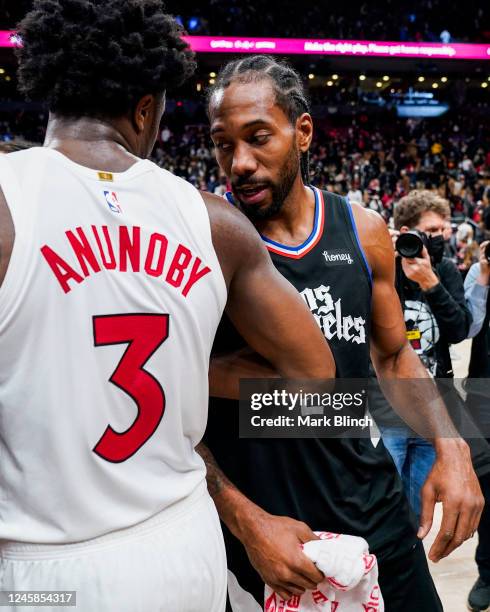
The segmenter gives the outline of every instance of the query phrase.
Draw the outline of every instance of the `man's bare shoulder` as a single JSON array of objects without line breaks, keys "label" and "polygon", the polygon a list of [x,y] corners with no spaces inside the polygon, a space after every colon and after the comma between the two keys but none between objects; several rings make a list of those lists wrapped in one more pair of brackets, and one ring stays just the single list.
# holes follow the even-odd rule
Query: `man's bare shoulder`
[{"label": "man's bare shoulder", "polygon": [[386,224],[383,218],[375,211],[363,207],[355,202],[351,204],[355,222],[361,245],[366,254],[367,258],[375,276],[379,276],[380,271],[382,274],[385,268],[389,270],[393,266],[394,252],[392,241]]},{"label": "man's bare shoulder", "polygon": [[351,203],[352,211],[361,243],[364,248],[367,248],[377,243],[387,232],[386,224],[380,214],[373,210],[364,207],[357,203]]},{"label": "man's bare shoulder", "polygon": [[236,269],[245,262],[253,265],[261,260],[269,261],[266,249],[256,229],[245,215],[223,198],[207,192],[200,192],[206,206],[210,221],[213,244],[225,278],[228,284]]},{"label": "man's bare shoulder", "polygon": [[213,232],[230,232],[233,237],[239,238],[241,234],[257,236],[257,232],[249,220],[234,206],[229,203],[225,198],[206,192],[200,192],[205,203],[210,220]]}]

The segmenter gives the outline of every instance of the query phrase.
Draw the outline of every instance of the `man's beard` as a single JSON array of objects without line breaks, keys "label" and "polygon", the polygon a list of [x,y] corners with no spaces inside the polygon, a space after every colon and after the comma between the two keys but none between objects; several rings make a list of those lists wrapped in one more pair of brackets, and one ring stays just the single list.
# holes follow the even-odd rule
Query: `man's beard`
[{"label": "man's beard", "polygon": [[[300,169],[300,160],[298,148],[293,145],[280,171],[278,181],[274,183],[268,182],[266,186],[271,190],[272,202],[267,206],[261,206],[243,203],[238,196],[235,196],[243,213],[252,221],[257,221],[266,220],[274,217],[279,214],[289,193],[291,190],[297,175]],[[255,183],[249,179],[245,179],[241,182],[248,185],[252,185]],[[263,181],[257,181],[257,184],[264,185]],[[240,187],[240,183],[233,186]]]}]

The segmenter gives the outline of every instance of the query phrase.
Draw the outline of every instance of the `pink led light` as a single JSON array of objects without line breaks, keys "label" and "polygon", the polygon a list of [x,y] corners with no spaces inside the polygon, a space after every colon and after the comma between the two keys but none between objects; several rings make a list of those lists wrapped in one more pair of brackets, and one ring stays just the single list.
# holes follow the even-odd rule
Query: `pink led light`
[{"label": "pink led light", "polygon": [[[255,38],[237,37],[196,36],[187,36],[186,39],[194,51],[199,52],[222,53],[253,53],[323,55],[372,57],[425,58],[448,59],[490,60],[490,45],[456,43],[452,44],[432,43],[364,41],[357,41],[326,39],[322,40],[314,39]],[[13,47],[17,44],[13,31],[0,31],[0,47]]]},{"label": "pink led light", "polygon": [[15,37],[15,33],[11,31],[0,31],[0,47],[14,47],[16,46],[15,42],[16,38]]},{"label": "pink led light", "polygon": [[303,39],[224,37],[196,36],[190,36],[186,38],[195,52],[249,53],[294,54],[314,54],[343,56],[386,57],[486,60],[490,60],[490,45],[474,44],[409,43],[393,42]]}]

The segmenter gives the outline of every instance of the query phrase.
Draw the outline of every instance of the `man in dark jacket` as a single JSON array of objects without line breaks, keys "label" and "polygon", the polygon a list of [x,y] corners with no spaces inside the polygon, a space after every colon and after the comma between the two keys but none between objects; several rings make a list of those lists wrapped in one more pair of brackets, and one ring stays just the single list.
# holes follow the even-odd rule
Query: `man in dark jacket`
[{"label": "man in dark jacket", "polygon": [[[450,214],[448,202],[429,190],[414,190],[399,201],[394,210],[395,231],[393,237],[395,243],[400,234],[417,231],[425,244],[419,256],[413,258],[397,257],[397,289],[402,303],[408,339],[428,371],[436,378],[451,378],[453,374],[449,348],[450,344],[459,343],[467,337],[472,318],[465,299],[462,277],[452,261],[444,256],[444,225]],[[382,431],[384,443],[390,452],[401,475],[412,507],[416,515],[421,515],[420,491],[433,464],[435,456],[432,445],[424,439],[415,435],[394,413],[379,391],[374,390],[370,397],[370,409]]]},{"label": "man in dark jacket", "polygon": [[404,310],[409,339],[429,371],[435,376],[444,378],[453,376],[449,345],[458,343],[466,338],[472,321],[470,312],[465,299],[463,282],[457,267],[449,258],[443,257],[444,249],[444,225],[450,214],[449,205],[446,200],[427,190],[415,190],[400,200],[394,211],[395,229],[401,234],[414,230],[424,233],[429,240],[428,248],[424,247],[421,256],[412,259],[403,257],[398,258],[397,286]]}]

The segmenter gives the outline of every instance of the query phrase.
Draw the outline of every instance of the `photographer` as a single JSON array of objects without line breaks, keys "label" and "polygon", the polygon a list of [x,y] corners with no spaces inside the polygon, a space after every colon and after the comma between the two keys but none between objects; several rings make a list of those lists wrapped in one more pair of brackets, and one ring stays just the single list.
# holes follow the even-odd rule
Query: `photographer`
[{"label": "photographer", "polygon": [[[472,320],[471,314],[465,299],[463,282],[455,264],[444,256],[444,226],[451,213],[447,201],[430,191],[422,190],[414,190],[400,200],[394,211],[394,224],[397,231],[393,232],[394,242],[398,257],[397,262],[397,287],[404,310],[408,336],[414,348],[430,372],[440,378],[452,377],[453,373],[449,350],[449,345],[461,342],[467,337]],[[407,251],[407,238],[398,239],[405,234],[412,234]]]},{"label": "photographer", "polygon": [[[397,270],[396,283],[404,313],[408,339],[427,369],[434,377],[449,378],[453,376],[449,345],[460,342],[467,337],[472,318],[465,300],[462,278],[454,263],[443,255],[445,244],[443,234],[445,221],[449,218],[450,210],[447,201],[431,191],[414,190],[399,201],[394,210],[394,223],[396,230],[391,232],[397,253]],[[432,445],[409,430],[396,416],[380,392],[374,391],[370,397],[370,408],[381,430],[384,442],[391,454],[404,483],[409,500],[416,515],[420,515],[420,490],[433,464],[435,455]]]}]

